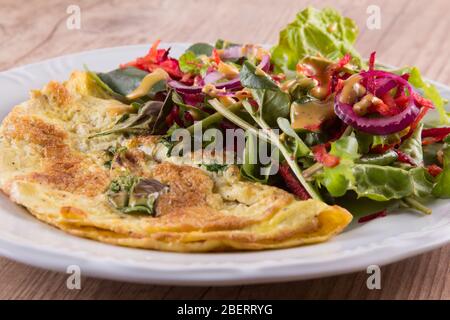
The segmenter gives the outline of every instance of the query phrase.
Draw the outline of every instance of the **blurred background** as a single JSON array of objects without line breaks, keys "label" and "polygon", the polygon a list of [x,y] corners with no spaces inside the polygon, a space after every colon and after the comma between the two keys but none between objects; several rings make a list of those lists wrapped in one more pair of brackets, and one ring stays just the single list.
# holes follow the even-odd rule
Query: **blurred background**
[{"label": "blurred background", "polygon": [[[450,7],[448,0],[331,0],[316,1],[294,0],[140,0],[129,1],[109,0],[28,0],[25,6],[21,1],[7,0],[0,0],[0,70],[64,54],[97,48],[133,44],[151,43],[158,38],[165,42],[176,41],[183,42],[214,41],[218,38],[241,42],[275,43],[278,38],[278,31],[294,18],[296,13],[309,4],[318,7],[333,6],[356,21],[361,30],[357,47],[365,57],[373,50],[378,51],[379,61],[399,66],[407,62],[416,64],[430,77],[440,80],[446,80],[441,74],[448,74],[450,70],[448,62],[450,55],[450,21],[448,14]],[[381,8],[381,28],[369,30],[366,25],[369,15],[367,11],[370,5]],[[81,29],[68,29],[66,25],[69,15],[66,10],[72,5],[80,7]]]}]

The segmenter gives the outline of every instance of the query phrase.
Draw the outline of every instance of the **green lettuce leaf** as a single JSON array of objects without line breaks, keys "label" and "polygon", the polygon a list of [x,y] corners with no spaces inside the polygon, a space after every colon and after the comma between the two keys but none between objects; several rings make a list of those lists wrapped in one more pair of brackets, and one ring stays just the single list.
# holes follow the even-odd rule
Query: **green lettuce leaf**
[{"label": "green lettuce leaf", "polygon": [[338,166],[331,168],[325,167],[322,181],[321,182],[327,189],[330,194],[334,197],[339,197],[344,195],[347,191],[355,182],[355,177],[352,168],[354,165],[354,160],[360,157],[358,150],[359,147],[357,139],[353,135],[341,138],[331,144],[330,154],[331,154],[340,158],[340,162]]},{"label": "green lettuce leaf", "polygon": [[390,70],[388,67],[387,70],[395,73],[401,75],[407,73],[410,75],[408,81],[414,88],[420,91],[424,97],[432,101],[438,112],[441,124],[450,124],[450,120],[445,107],[448,103],[448,100],[444,99],[441,95],[436,87],[423,79],[419,69],[416,67],[407,67],[409,66],[395,70]]},{"label": "green lettuce leaf", "polygon": [[399,150],[408,155],[413,161],[416,166],[420,166],[423,162],[423,157],[422,140],[421,136],[422,132],[423,124],[420,124],[416,129],[412,135],[401,144]]},{"label": "green lettuce leaf", "polygon": [[450,141],[450,134],[445,140],[446,144],[443,150],[444,169],[442,173],[438,176],[436,185],[434,187],[432,192],[435,197],[442,198],[450,198]]},{"label": "green lettuce leaf", "polygon": [[359,32],[357,26],[354,21],[341,15],[340,13],[333,9],[327,8],[320,10],[310,7],[298,13],[295,20],[280,32],[278,44],[272,48],[272,61],[278,71],[294,70],[297,63],[306,56],[311,55],[319,55],[335,61],[341,58],[347,53],[351,54],[353,64],[358,67],[362,67],[364,63],[361,57],[353,46]]}]

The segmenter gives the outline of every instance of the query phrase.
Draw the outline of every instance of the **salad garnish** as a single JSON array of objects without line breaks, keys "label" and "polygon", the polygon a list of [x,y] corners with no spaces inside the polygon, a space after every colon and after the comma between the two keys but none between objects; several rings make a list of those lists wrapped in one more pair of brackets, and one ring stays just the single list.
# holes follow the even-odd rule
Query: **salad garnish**
[{"label": "salad garnish", "polygon": [[[199,128],[203,130],[214,128],[220,131],[242,129],[246,130],[243,163],[238,164],[244,178],[261,183],[274,184],[287,189],[300,199],[314,198],[348,207],[350,198],[353,214],[370,203],[374,210],[367,218],[385,215],[386,211],[399,206],[411,208],[429,214],[426,203],[434,198],[450,198],[450,131],[448,114],[444,107],[447,103],[434,86],[423,79],[417,67],[407,67],[395,70],[377,63],[375,51],[367,60],[363,59],[354,47],[358,32],[357,24],[332,9],[319,10],[310,7],[297,14],[296,19],[280,32],[278,43],[270,49],[255,44],[240,44],[219,40],[215,44],[199,43],[192,45],[177,59],[170,57],[170,49],[159,49],[159,40],[154,43],[147,54],[108,73],[89,73],[100,89],[112,98],[131,104],[130,112],[110,130],[96,134],[93,138],[110,134],[162,134],[161,142],[171,150],[174,145],[169,136],[177,129],[184,128],[191,134]],[[257,139],[265,141],[277,149],[279,157],[278,163],[260,163],[253,153]],[[220,163],[201,167],[215,174],[222,174],[229,167]],[[439,114],[439,122],[429,121],[427,114]]]}]

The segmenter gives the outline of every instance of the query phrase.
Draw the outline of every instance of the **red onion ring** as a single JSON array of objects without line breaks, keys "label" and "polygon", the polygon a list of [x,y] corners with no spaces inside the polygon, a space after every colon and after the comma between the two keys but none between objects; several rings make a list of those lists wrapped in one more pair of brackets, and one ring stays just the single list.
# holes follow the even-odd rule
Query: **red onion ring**
[{"label": "red onion ring", "polygon": [[[175,80],[170,80],[167,84],[178,92],[190,94],[198,94],[202,92],[203,86],[189,86]],[[238,89],[242,87],[240,81],[240,79],[241,78],[237,77],[233,79],[225,82],[222,82],[214,84],[217,89],[221,89],[226,88],[224,89],[229,90]]]},{"label": "red onion ring", "polygon": [[217,71],[213,71],[206,74],[206,75],[203,80],[205,84],[214,83],[220,80],[224,77],[224,75]]},{"label": "red onion ring", "polygon": [[[393,80],[397,85],[407,89],[410,94],[410,98],[404,110],[396,115],[391,117],[377,118],[372,118],[362,117],[356,114],[352,105],[340,102],[340,93],[336,94],[334,109],[336,114],[343,122],[352,127],[364,132],[376,135],[386,135],[402,131],[404,129],[410,125],[417,117],[420,111],[420,109],[416,106],[412,95],[413,91],[409,83],[402,77],[388,72],[377,70],[368,70],[370,71],[360,73],[364,80],[371,79],[378,77],[386,79]],[[383,90],[385,90],[391,86],[390,81],[386,81],[382,86]],[[374,92],[379,92],[376,88]]]},{"label": "red onion ring", "polygon": [[226,49],[225,48],[221,54],[220,53],[221,58],[226,59],[238,59],[242,57],[243,55],[242,51],[242,46],[233,46]]}]

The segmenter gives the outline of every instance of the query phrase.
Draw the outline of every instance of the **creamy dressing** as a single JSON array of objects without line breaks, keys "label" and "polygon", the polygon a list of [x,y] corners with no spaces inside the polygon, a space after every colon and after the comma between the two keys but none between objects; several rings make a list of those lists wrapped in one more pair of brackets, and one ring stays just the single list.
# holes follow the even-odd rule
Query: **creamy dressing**
[{"label": "creamy dressing", "polygon": [[350,77],[344,82],[344,86],[340,95],[339,99],[341,103],[350,104],[354,104],[357,98],[358,98],[365,94],[366,92],[365,88],[358,83],[362,80],[362,78],[359,74],[355,74]]},{"label": "creamy dressing", "polygon": [[317,131],[322,123],[327,120],[335,117],[334,108],[334,99],[329,99],[325,102],[319,101],[312,101],[302,104],[295,102],[291,105],[291,125],[293,129],[305,129],[313,131]]},{"label": "creamy dressing", "polygon": [[165,70],[158,68],[151,73],[145,76],[142,80],[139,86],[126,96],[127,98],[131,100],[139,98],[146,95],[155,84],[162,80],[166,80],[170,77],[169,76]]}]

